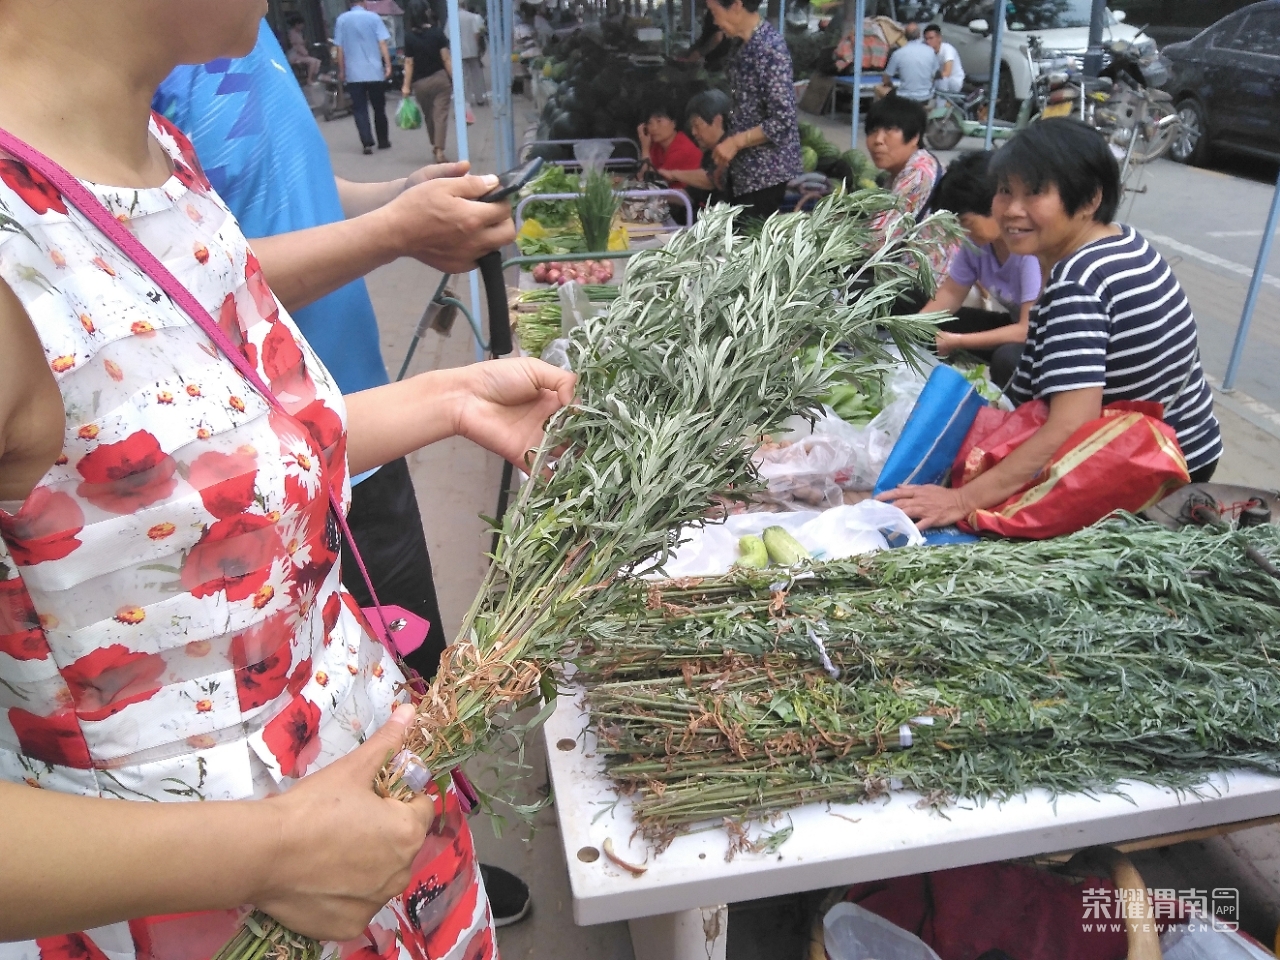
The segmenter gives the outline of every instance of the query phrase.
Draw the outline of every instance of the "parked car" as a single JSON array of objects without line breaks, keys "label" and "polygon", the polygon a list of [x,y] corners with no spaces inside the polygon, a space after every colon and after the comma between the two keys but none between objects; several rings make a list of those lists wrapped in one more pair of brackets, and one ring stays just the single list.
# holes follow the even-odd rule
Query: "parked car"
[{"label": "parked car", "polygon": [[1189,41],[1170,45],[1163,51],[1171,64],[1172,76],[1165,89],[1173,95],[1182,128],[1169,154],[1183,163],[1205,164],[1218,149],[1280,160],[1280,0],[1265,0],[1233,13]]},{"label": "parked car", "polygon": [[[1045,57],[1050,61],[1066,59],[1069,65],[1079,69],[1087,49],[1092,6],[1091,0],[1010,0],[1002,49],[1001,95],[997,114],[1003,119],[1013,120],[1021,102],[1031,94],[1033,77],[1026,52],[1029,37],[1040,37]],[[990,73],[993,32],[994,0],[945,0],[936,13],[945,41],[954,45],[959,54],[967,77],[986,78]],[[1140,53],[1155,52],[1155,42],[1124,22],[1124,14],[1107,11],[1104,27],[1104,46],[1120,39],[1139,45]]]},{"label": "parked car", "polygon": [[1145,30],[1161,46],[1194,38],[1203,30],[1229,14],[1249,5],[1255,0],[1111,0],[1118,13],[1122,10],[1127,14],[1127,22],[1146,25]]}]

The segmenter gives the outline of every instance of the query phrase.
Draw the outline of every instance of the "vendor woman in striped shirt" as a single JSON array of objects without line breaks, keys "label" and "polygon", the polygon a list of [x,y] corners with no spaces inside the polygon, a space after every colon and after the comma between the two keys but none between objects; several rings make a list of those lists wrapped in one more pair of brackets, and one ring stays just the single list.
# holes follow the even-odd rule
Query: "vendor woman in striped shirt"
[{"label": "vendor woman in striped shirt", "polygon": [[1194,483],[1211,479],[1223,450],[1211,394],[1201,366],[1197,327],[1186,296],[1166,262],[1134,228],[1112,222],[1120,197],[1119,167],[1102,135],[1071,119],[1044,120],[1026,129],[995,155],[990,168],[999,186],[992,210],[1010,252],[1038,257],[1047,283],[1030,318],[1026,344],[1009,390],[1016,403],[1042,398],[1050,405],[1048,421],[1004,461],[960,489],[907,485],[882,494],[925,528],[949,525],[979,509],[998,505],[1029,483],[1079,427],[1100,416],[1103,404],[1127,399],[1162,403],[1164,421],[1174,429]]}]

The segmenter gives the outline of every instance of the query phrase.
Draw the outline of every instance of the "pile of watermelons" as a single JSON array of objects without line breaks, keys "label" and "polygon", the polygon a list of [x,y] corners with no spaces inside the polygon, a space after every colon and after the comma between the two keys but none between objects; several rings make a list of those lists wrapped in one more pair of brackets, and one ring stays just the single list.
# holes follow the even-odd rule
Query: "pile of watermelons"
[{"label": "pile of watermelons", "polygon": [[802,120],[799,124],[802,164],[805,173],[819,172],[834,180],[844,180],[848,189],[872,188],[877,185],[877,172],[868,155],[859,150],[853,149],[842,152],[824,136],[820,128]]}]

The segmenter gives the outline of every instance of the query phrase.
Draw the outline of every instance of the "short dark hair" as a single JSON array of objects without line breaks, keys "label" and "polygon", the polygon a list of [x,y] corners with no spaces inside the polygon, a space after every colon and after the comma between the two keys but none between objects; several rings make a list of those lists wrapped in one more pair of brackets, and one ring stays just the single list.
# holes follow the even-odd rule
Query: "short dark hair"
[{"label": "short dark hair", "polygon": [[963,153],[951,162],[937,184],[927,204],[929,212],[946,211],[959,216],[969,213],[990,217],[995,190],[995,181],[990,172],[990,164],[993,152],[976,151]]},{"label": "short dark hair", "polygon": [[732,99],[722,90],[714,88],[699,92],[689,100],[686,109],[686,116],[689,121],[696,115],[708,124],[713,123],[716,117],[721,117],[727,123],[732,107]]},{"label": "short dark hair", "polygon": [[936,23],[931,23],[924,28],[923,32],[925,35],[933,33],[936,34],[941,35],[942,31],[940,26]]},{"label": "short dark hair", "polygon": [[650,119],[656,116],[676,120],[676,112],[672,110],[668,103],[665,99],[658,99],[650,102],[645,112],[645,119]]},{"label": "short dark hair", "polygon": [[1056,187],[1067,215],[1073,215],[1100,195],[1101,201],[1092,218],[1098,223],[1110,223],[1115,215],[1120,199],[1120,180],[1118,163],[1104,135],[1075,119],[1061,117],[1038,121],[1020,132],[996,154],[991,163],[991,174],[1002,187],[1015,177],[1034,193],[1041,193],[1051,186]]},{"label": "short dark hair", "polygon": [[868,135],[877,130],[886,129],[899,129],[905,141],[920,140],[928,122],[926,110],[922,104],[893,94],[889,95],[873,103],[866,116],[864,132]]},{"label": "short dark hair", "polygon": [[[761,0],[741,0],[743,8],[747,12],[752,13],[756,12],[759,8]],[[720,7],[726,9],[733,5],[734,0],[730,0],[727,3],[722,0],[715,0]]]}]

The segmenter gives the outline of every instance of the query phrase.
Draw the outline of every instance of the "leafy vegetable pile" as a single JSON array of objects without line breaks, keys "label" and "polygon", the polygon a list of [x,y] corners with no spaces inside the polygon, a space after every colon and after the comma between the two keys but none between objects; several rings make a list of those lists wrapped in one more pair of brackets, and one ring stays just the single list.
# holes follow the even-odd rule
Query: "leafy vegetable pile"
[{"label": "leafy vegetable pile", "polygon": [[[553,670],[572,649],[582,630],[632,594],[632,580],[619,572],[652,567],[666,556],[681,525],[702,521],[717,505],[717,496],[744,497],[756,487],[751,458],[762,437],[793,415],[815,416],[833,373],[822,362],[838,342],[856,348],[845,369],[875,369],[890,359],[883,331],[902,349],[931,335],[931,318],[887,316],[891,305],[906,288],[933,283],[927,267],[920,268],[937,233],[960,235],[949,216],[918,224],[905,216],[883,240],[866,228],[870,218],[897,204],[888,194],[869,192],[828,197],[812,213],[772,217],[754,238],[734,234],[732,210],[721,205],[664,247],[635,256],[609,314],[582,324],[572,332],[570,355],[578,375],[579,403],[555,415],[519,498],[501,522],[498,546],[485,581],[456,642],[444,651],[436,678],[418,706],[401,759],[383,768],[374,786],[382,795],[405,798],[414,792],[402,775],[411,766],[439,775],[487,750],[502,734],[511,711],[555,694]],[[320,949],[264,914],[254,913],[218,960],[316,957]],[[561,451],[553,472],[544,471],[554,451]],[[813,362],[803,351],[817,346]]]},{"label": "leafy vegetable pile", "polygon": [[[876,372],[892,360],[891,346],[903,352],[933,333],[931,317],[889,317],[895,299],[910,286],[933,283],[923,255],[940,232],[946,240],[959,234],[953,219],[943,216],[919,223],[905,216],[882,242],[867,227],[871,219],[897,203],[889,194],[871,191],[827,198],[811,213],[772,217],[751,239],[734,233],[732,210],[719,206],[663,247],[633,257],[617,298],[606,315],[581,324],[571,335],[570,357],[578,374],[579,404],[554,416],[529,482],[502,522],[497,552],[457,643],[448,648],[410,736],[410,745],[431,770],[445,770],[485,749],[504,713],[538,695],[540,680],[579,634],[580,626],[627,589],[617,571],[650,567],[664,559],[680,526],[701,521],[724,495],[741,498],[757,488],[751,458],[763,435],[778,431],[789,416],[818,414],[820,397],[838,373]],[[826,362],[838,343],[854,349],[834,367]],[[551,451],[564,449],[549,477],[541,476]]]},{"label": "leafy vegetable pile", "polygon": [[[561,335],[561,309],[558,289],[538,289],[521,293],[512,304],[516,309],[512,316],[513,330],[525,354],[536,357],[540,356],[549,343]],[[606,304],[617,298],[618,288],[610,285],[586,285],[584,289],[591,303]]]},{"label": "leafy vegetable pile", "polygon": [[1249,547],[1274,556],[1280,548],[1280,527],[1170,532],[1157,525],[1121,517],[1059,540],[888,551],[865,559],[818,565],[780,584],[777,572],[741,570],[727,577],[636,586],[604,616],[588,622],[577,666],[610,775],[629,793],[642,830],[656,841],[704,819],[761,817],[801,802],[874,798],[900,783],[939,805],[957,797],[1007,797],[1037,786],[1056,791],[1114,790],[1123,778],[1191,788],[1214,770],[1244,767],[1280,775],[1280,674],[1270,652],[1280,641],[1280,583],[1245,555]]},{"label": "leafy vegetable pile", "polygon": [[[576,193],[581,189],[578,177],[570,174],[559,164],[546,164],[537,177],[521,191],[521,198],[538,195]],[[549,230],[573,225],[576,217],[575,205],[572,200],[549,201],[545,200],[532,200],[524,208],[523,215],[525,219],[535,219],[545,228]]]}]

